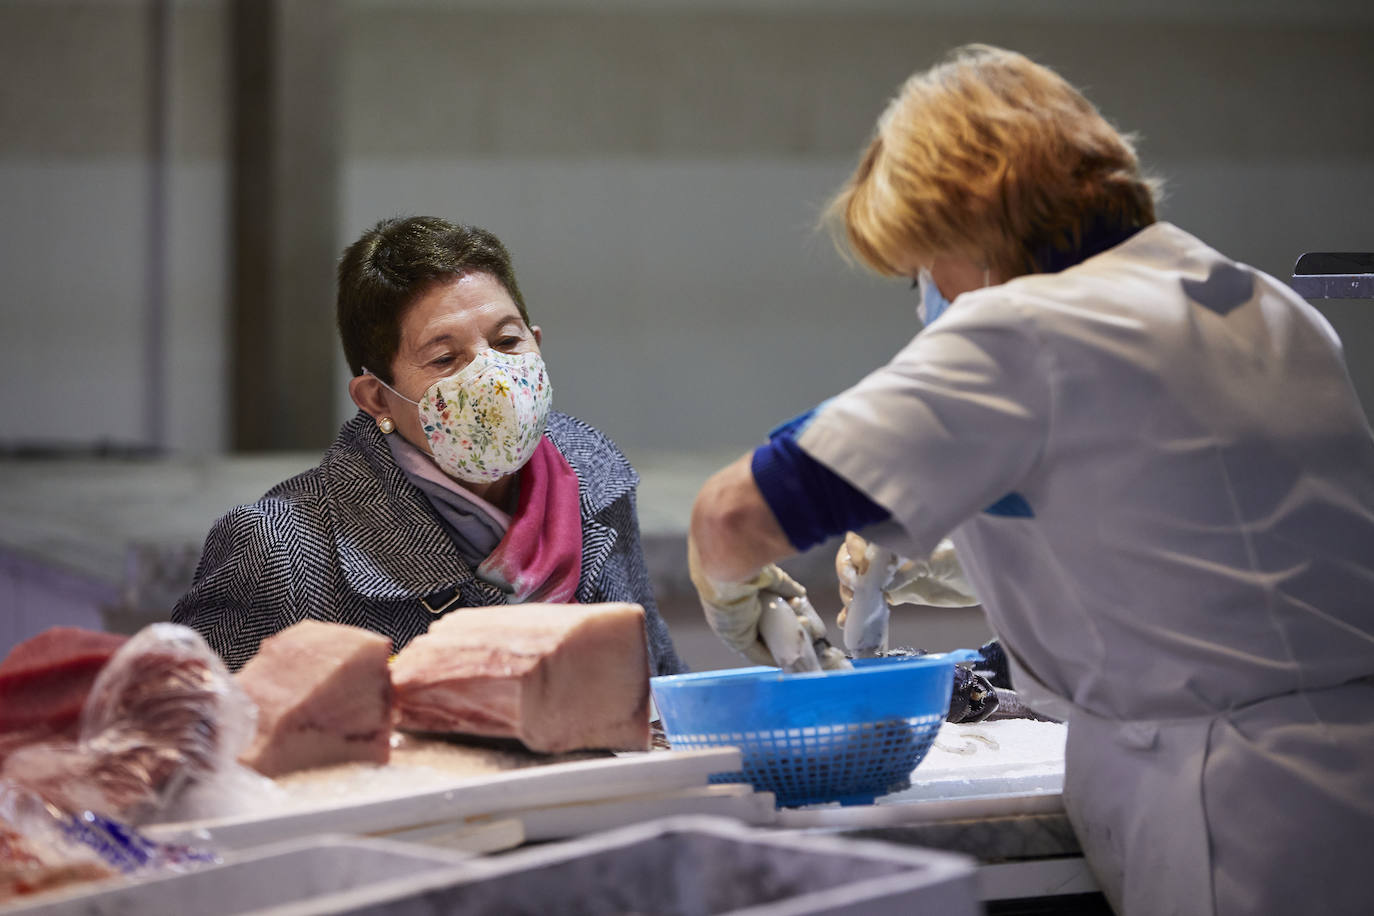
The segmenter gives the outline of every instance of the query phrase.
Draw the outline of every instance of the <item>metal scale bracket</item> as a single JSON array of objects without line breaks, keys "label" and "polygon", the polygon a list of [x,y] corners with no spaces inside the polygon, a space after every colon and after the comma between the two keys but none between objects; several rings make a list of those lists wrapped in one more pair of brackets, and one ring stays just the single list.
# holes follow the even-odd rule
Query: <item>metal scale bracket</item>
[{"label": "metal scale bracket", "polygon": [[1374,253],[1309,252],[1301,255],[1294,266],[1290,284],[1298,294],[1307,299],[1374,299]]}]

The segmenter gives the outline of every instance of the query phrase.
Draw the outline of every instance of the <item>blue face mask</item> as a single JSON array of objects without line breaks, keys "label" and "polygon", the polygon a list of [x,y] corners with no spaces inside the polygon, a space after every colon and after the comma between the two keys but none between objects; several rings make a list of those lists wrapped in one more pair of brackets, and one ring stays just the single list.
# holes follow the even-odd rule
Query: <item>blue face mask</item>
[{"label": "blue face mask", "polygon": [[[917,278],[920,295],[920,302],[916,308],[917,316],[927,327],[935,321],[950,307],[951,303],[941,292],[928,269],[919,268]],[[984,268],[983,287],[990,286],[990,268]]]},{"label": "blue face mask", "polygon": [[917,315],[923,324],[928,326],[938,319],[949,307],[950,303],[940,291],[929,271],[924,268],[919,268],[917,280],[920,293],[920,301],[917,307]]}]

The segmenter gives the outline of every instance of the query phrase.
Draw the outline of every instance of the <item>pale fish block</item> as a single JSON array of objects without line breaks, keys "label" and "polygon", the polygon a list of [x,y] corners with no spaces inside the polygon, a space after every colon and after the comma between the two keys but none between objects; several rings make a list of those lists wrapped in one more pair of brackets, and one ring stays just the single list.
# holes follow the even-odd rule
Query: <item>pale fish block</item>
[{"label": "pale fish block", "polygon": [[447,614],[404,648],[395,659],[391,670],[397,696],[398,728],[410,731],[466,734],[517,739],[531,750],[552,754],[582,749],[649,750],[649,666],[643,610],[638,604],[606,603],[587,605],[531,604],[465,609]]},{"label": "pale fish block", "polygon": [[238,672],[237,681],[258,707],[259,717],[255,739],[239,760],[269,777],[316,766],[356,761],[386,763],[389,758],[394,702],[388,666],[391,644],[389,638],[359,627],[305,620],[263,641],[258,653]]}]

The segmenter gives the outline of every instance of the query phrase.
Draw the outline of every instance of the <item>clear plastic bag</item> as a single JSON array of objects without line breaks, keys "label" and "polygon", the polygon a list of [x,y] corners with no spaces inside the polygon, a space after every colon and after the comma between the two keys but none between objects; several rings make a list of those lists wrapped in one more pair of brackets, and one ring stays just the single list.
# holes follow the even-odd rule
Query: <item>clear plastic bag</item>
[{"label": "clear plastic bag", "polygon": [[52,806],[35,792],[13,782],[0,779],[0,901],[27,894],[41,892],[80,882],[99,880],[119,875],[136,876],[149,871],[184,868],[220,860],[212,851],[190,846],[153,841],[126,825],[91,813],[73,814]]},{"label": "clear plastic bag", "polygon": [[67,811],[88,811],[136,824],[152,820],[189,785],[208,782],[239,767],[235,759],[252,738],[256,724],[256,709],[219,658],[195,631],[176,624],[160,623],[147,626],[120,648],[96,677],[82,713],[79,741],[30,745],[10,755],[0,776],[27,786]]},{"label": "clear plastic bag", "polygon": [[13,783],[0,780],[0,902],[24,894],[40,892],[75,882],[96,880],[117,874],[115,869],[103,861],[95,851],[84,845],[69,841],[57,823],[58,814],[50,809],[38,795]]}]

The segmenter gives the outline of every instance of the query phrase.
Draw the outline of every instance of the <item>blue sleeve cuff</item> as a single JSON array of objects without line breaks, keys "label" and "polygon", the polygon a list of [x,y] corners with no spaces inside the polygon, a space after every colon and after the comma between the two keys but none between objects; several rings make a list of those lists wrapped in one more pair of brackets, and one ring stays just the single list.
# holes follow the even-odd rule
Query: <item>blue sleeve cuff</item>
[{"label": "blue sleeve cuff", "polygon": [[794,439],[810,418],[809,413],[775,430],[770,441],[754,450],[751,461],[751,471],[756,484],[794,549],[803,551],[830,538],[850,530],[856,530],[890,519],[890,513],[857,488],[806,453]]}]

